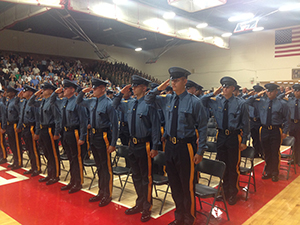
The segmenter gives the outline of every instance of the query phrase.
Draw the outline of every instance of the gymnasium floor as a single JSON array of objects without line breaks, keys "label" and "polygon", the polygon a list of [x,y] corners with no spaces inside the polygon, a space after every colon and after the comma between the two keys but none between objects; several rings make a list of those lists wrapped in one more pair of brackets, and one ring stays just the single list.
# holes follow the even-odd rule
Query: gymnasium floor
[{"label": "gymnasium floor", "polygon": [[[38,179],[45,175],[32,178],[27,175],[23,175],[24,171],[29,169],[29,165],[26,168],[13,171],[7,168],[8,163],[0,166],[0,224],[56,225],[79,224],[119,224],[126,225],[141,224],[139,214],[130,216],[124,214],[125,209],[134,205],[136,197],[132,183],[128,183],[120,202],[117,201],[121,190],[114,188],[113,192],[113,202],[103,208],[98,207],[98,203],[89,203],[88,199],[99,191],[95,180],[90,191],[89,189],[91,173],[90,168],[86,168],[85,182],[82,191],[72,194],[59,190],[62,186],[68,183],[69,175],[64,182],[68,168],[68,162],[64,161],[65,170],[63,170],[60,177],[61,181],[53,185],[47,186],[43,183],[39,183]],[[253,187],[250,187],[249,199],[245,202],[245,192],[241,189],[238,195],[239,200],[237,204],[233,206],[228,206],[230,221],[227,221],[226,215],[222,211],[215,209],[209,224],[300,224],[300,198],[298,193],[300,181],[300,177],[291,170],[290,174],[290,178],[286,181],[286,171],[280,171],[279,182],[275,183],[270,180],[262,180],[261,177],[264,163],[257,159],[255,169],[257,192],[253,192]],[[167,224],[174,219],[174,204],[169,194],[161,216],[159,214],[159,210],[162,203],[157,200],[153,200],[152,219],[145,224]],[[198,213],[196,224],[206,224],[206,217]],[[119,181],[117,177],[114,178],[114,185],[119,186]],[[202,211],[206,212],[210,209],[205,206]],[[27,163],[26,156],[24,152],[24,165]],[[159,198],[163,198],[163,193],[159,193]],[[201,209],[197,200],[197,210]],[[300,172],[300,167],[296,167]],[[8,157],[10,162],[11,156]]]}]

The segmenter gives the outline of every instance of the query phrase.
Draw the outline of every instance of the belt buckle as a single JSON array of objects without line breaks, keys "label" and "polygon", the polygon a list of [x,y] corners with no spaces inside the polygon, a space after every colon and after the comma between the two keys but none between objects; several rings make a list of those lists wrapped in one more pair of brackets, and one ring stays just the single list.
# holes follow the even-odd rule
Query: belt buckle
[{"label": "belt buckle", "polygon": [[257,120],[257,118],[254,117],[253,120],[255,123]]},{"label": "belt buckle", "polygon": [[126,123],[122,122],[122,126],[125,126],[125,124]]},{"label": "belt buckle", "polygon": [[297,119],[293,121],[295,122],[293,123],[298,123],[300,121]]},{"label": "belt buckle", "polygon": [[177,138],[176,137],[172,137],[171,141],[172,141],[173,144],[177,144]]},{"label": "belt buckle", "polygon": [[139,143],[137,141],[137,138],[133,137],[135,138],[132,138],[133,143],[135,144]]},{"label": "belt buckle", "polygon": [[95,128],[92,128],[92,133],[95,134],[96,132]]},{"label": "belt buckle", "polygon": [[67,126],[66,128],[65,126],[64,129],[67,133],[68,129]]},{"label": "belt buckle", "polygon": [[230,132],[227,128],[225,131],[225,135],[227,135],[227,137],[230,133]]},{"label": "belt buckle", "polygon": [[273,128],[271,124],[269,127],[268,125],[268,130],[272,130]]}]

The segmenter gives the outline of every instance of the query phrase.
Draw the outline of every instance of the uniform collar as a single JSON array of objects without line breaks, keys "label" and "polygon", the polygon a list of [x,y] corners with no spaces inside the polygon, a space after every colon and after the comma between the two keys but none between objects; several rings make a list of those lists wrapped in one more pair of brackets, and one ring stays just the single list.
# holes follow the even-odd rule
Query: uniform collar
[{"label": "uniform collar", "polygon": [[[183,99],[188,93],[186,90],[181,94],[179,95],[179,99]],[[174,100],[176,96],[177,96],[175,92],[174,93]]]},{"label": "uniform collar", "polygon": [[104,99],[105,97],[106,99],[106,94],[105,94],[100,97],[96,99],[99,100],[100,100],[100,101]]},{"label": "uniform collar", "polygon": [[144,100],[145,96],[142,97],[138,100],[137,99],[136,97],[135,100],[136,102],[137,100],[139,104],[140,103]]}]

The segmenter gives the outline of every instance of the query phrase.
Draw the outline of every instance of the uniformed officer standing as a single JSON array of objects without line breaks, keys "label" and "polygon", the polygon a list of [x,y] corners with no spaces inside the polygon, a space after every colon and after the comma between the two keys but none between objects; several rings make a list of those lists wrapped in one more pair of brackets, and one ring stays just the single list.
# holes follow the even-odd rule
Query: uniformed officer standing
[{"label": "uniformed officer standing", "polygon": [[[191,73],[183,68],[173,67],[169,69],[170,78],[153,90],[149,92],[145,99],[147,103],[151,104],[155,103],[163,110],[165,118],[165,131],[167,140],[165,154],[166,152],[166,167],[173,198],[176,205],[175,220],[169,224],[194,224],[196,216],[195,213],[195,201],[194,188],[195,172],[194,168],[202,159],[206,146],[207,121],[205,109],[197,97],[188,93],[185,88],[187,81],[187,77]],[[170,80],[175,93],[164,96],[156,96],[168,86]],[[198,125],[197,129],[199,134],[198,151],[196,140],[195,124]]]},{"label": "uniformed officer standing", "polygon": [[[280,149],[281,141],[286,137],[289,130],[290,122],[290,113],[287,104],[283,100],[277,99],[278,88],[279,86],[273,83],[270,83],[265,85],[266,90],[260,92],[256,95],[252,96],[248,99],[248,103],[253,106],[254,102],[256,101],[258,105],[258,111],[261,122],[260,135],[261,141],[265,156],[265,160],[266,164],[265,169],[265,173],[262,177],[262,179],[268,179],[272,178],[273,183],[278,181],[280,161]],[[267,98],[257,98],[265,94],[263,93],[267,93]]]},{"label": "uniformed officer standing", "polygon": [[191,80],[187,80],[186,88],[187,92],[191,94],[196,95],[197,90],[199,87],[199,85],[193,81]]},{"label": "uniformed officer standing", "polygon": [[[111,202],[112,198],[113,177],[111,161],[111,153],[115,151],[115,147],[118,136],[118,124],[117,115],[115,109],[111,106],[112,101],[106,96],[106,86],[108,82],[99,79],[93,78],[92,81],[93,88],[86,88],[81,91],[77,97],[77,104],[81,105],[89,109],[90,113],[91,135],[90,146],[92,150],[95,161],[97,166],[99,179],[99,191],[97,195],[89,199],[90,202],[100,201],[99,206],[101,207],[105,206]],[[88,99],[83,99],[85,93],[89,93],[92,89],[94,98]]]},{"label": "uniformed officer standing", "polygon": [[153,171],[152,160],[158,153],[157,151],[160,144],[160,123],[156,108],[147,105],[144,100],[147,88],[150,81],[137,75],[132,75],[132,89],[136,98],[126,102],[121,102],[122,94],[127,94],[130,90],[131,85],[128,85],[122,89],[121,93],[117,95],[113,102],[113,106],[117,109],[125,113],[128,121],[130,134],[130,146],[129,159],[132,170],[132,176],[136,192],[138,196],[136,200],[136,205],[132,208],[126,210],[125,214],[130,215],[142,212],[141,221],[144,222],[150,220],[152,204],[152,169]]},{"label": "uniformed officer standing", "polygon": [[[232,77],[223,77],[220,81],[221,85],[215,92],[205,95],[201,99],[204,106],[211,108],[216,120],[218,128],[217,145],[217,159],[226,163],[226,168],[223,180],[224,185],[223,186],[226,199],[228,199],[228,204],[233,205],[236,203],[237,199],[236,195],[237,195],[239,188],[238,184],[239,174],[240,152],[247,148],[246,143],[249,132],[249,122],[248,107],[242,99],[233,95],[233,92],[237,83]],[[219,95],[222,89],[224,94]]]},{"label": "uniformed officer standing", "polygon": [[7,155],[5,141],[5,126],[3,125],[6,125],[6,107],[3,102],[2,99],[2,95],[4,92],[5,91],[1,89],[0,92],[1,95],[0,100],[0,149],[1,147],[0,156],[0,165],[6,163],[7,161]]},{"label": "uniformed officer standing", "polygon": [[[39,182],[46,182],[46,185],[50,185],[55,183],[59,181],[60,169],[60,157],[59,153],[58,144],[59,134],[61,129],[60,118],[60,114],[58,109],[55,105],[50,106],[50,97],[52,93],[56,90],[56,86],[52,85],[51,83],[45,82],[42,87],[42,89],[38,91],[29,99],[28,104],[30,106],[39,108],[40,124],[40,135],[35,135],[33,139],[38,140],[44,151],[44,153],[47,159],[47,164],[48,174],[46,177],[39,179]],[[43,91],[43,99],[35,99],[40,96]]]},{"label": "uniformed officer standing", "polygon": [[[58,88],[51,96],[50,104],[56,104],[60,111],[61,117],[62,136],[62,140],[63,146],[66,153],[70,162],[70,171],[71,179],[68,185],[62,187],[61,190],[69,190],[69,194],[74,193],[80,190],[84,181],[83,172],[83,164],[82,151],[81,146],[85,143],[88,121],[88,115],[86,109],[82,106],[76,104],[75,92],[78,85],[69,80],[63,80],[63,88]],[[63,92],[64,98],[61,99],[57,98],[58,95]]]},{"label": "uniformed officer standing", "polygon": [[17,127],[19,115],[19,106],[15,104],[16,99],[16,95],[19,91],[9,86],[6,91],[6,94],[8,98],[6,104],[6,117],[7,121],[6,132],[8,136],[8,140],[10,148],[13,154],[13,158],[14,160],[13,164],[9,166],[13,170],[21,168],[23,164],[22,159],[23,159],[21,145],[21,139],[20,135],[17,131]]},{"label": "uniformed officer standing", "polygon": [[[295,163],[297,163],[299,167],[300,165],[300,106],[299,108],[300,100],[300,84],[295,84],[291,87],[293,88],[294,97],[289,97],[287,101],[288,101],[287,105],[288,105],[290,111],[291,117],[290,131],[289,134],[290,135],[295,137],[294,149],[295,157]],[[285,93],[290,96],[291,91],[289,91]],[[284,97],[284,93],[282,97]]]},{"label": "uniformed officer standing", "polygon": [[[17,132],[22,132],[22,136],[25,143],[25,146],[28,153],[31,165],[31,169],[23,173],[26,174],[31,174],[32,177],[36,176],[41,173],[41,166],[40,155],[39,151],[37,147],[37,142],[34,138],[34,134],[39,135],[40,130],[39,117],[38,109],[34,107],[30,107],[28,104],[28,101],[30,98],[37,90],[28,85],[24,85],[23,90],[19,93],[17,98],[15,102],[20,109],[19,121],[17,127]],[[24,98],[21,100],[19,99]]]}]

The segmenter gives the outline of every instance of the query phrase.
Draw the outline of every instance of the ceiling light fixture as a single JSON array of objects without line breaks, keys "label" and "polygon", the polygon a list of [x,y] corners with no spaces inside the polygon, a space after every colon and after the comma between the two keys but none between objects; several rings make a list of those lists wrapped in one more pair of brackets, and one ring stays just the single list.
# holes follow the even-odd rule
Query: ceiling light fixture
[{"label": "ceiling light fixture", "polygon": [[242,21],[246,20],[251,19],[255,16],[254,15],[253,13],[245,13],[243,14],[242,14],[230,17],[228,20],[228,21],[233,22],[238,21]]},{"label": "ceiling light fixture", "polygon": [[264,30],[264,27],[257,27],[252,30],[252,31],[257,32],[255,31],[260,31]]},{"label": "ceiling light fixture", "polygon": [[28,28],[24,30],[24,32],[28,32],[32,30],[32,28]]},{"label": "ceiling light fixture", "polygon": [[104,31],[104,32],[112,30],[112,28],[110,27],[102,30]]},{"label": "ceiling light fixture", "polygon": [[152,18],[152,19],[145,20],[143,23],[148,26],[163,33],[167,33],[170,29],[167,22],[161,19],[156,18]]},{"label": "ceiling light fixture", "polygon": [[228,32],[230,33],[224,33],[220,36],[224,37],[228,37],[232,36],[232,33]]},{"label": "ceiling light fixture", "polygon": [[165,14],[164,12],[163,18],[166,19],[171,19],[175,17],[177,15],[173,12],[166,12]]},{"label": "ceiling light fixture", "polygon": [[206,23],[201,23],[197,25],[196,28],[200,29],[203,28],[207,27],[209,25]]},{"label": "ceiling light fixture", "polygon": [[139,41],[144,41],[148,39],[145,37],[146,38],[141,38],[137,40]]},{"label": "ceiling light fixture", "polygon": [[300,3],[295,4],[281,6],[278,10],[281,11],[289,11],[300,8]]},{"label": "ceiling light fixture", "polygon": [[142,51],[142,48],[138,47],[140,48],[136,48],[135,51]]}]

